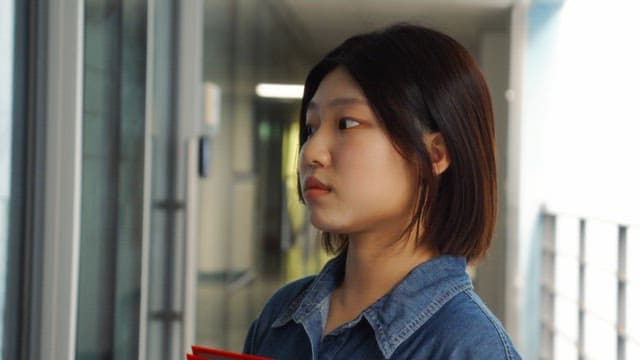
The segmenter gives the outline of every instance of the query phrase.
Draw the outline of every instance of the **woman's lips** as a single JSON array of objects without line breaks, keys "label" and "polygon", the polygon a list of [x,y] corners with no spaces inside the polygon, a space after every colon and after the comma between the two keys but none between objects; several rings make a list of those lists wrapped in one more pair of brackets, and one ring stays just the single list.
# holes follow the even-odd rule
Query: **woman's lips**
[{"label": "woman's lips", "polygon": [[311,176],[304,181],[303,194],[306,200],[311,200],[320,197],[327,194],[331,192],[331,188],[316,178]]}]

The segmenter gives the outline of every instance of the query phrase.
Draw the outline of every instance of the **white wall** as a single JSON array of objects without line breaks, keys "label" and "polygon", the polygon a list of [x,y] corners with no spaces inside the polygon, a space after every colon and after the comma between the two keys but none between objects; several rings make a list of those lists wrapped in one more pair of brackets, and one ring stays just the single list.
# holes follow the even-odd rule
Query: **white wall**
[{"label": "white wall", "polygon": [[604,2],[567,0],[558,14],[552,41],[539,51],[549,51],[547,69],[544,78],[537,80],[536,86],[546,88],[547,96],[545,113],[541,118],[544,134],[544,195],[545,204],[557,211],[574,213],[597,218],[640,224],[640,167],[637,162],[640,151],[640,109],[638,105],[640,77],[640,23],[637,18],[640,13],[640,3],[618,0]]}]

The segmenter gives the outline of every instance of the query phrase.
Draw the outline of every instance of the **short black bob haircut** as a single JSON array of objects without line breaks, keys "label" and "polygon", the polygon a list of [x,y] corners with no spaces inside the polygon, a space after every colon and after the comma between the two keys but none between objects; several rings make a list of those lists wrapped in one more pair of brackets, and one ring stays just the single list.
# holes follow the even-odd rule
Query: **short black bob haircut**
[{"label": "short black bob haircut", "polygon": [[[308,137],[305,124],[307,107],[324,77],[338,66],[344,67],[361,87],[372,108],[383,124],[392,142],[403,157],[416,164],[419,182],[414,216],[407,230],[418,227],[423,235],[419,241],[440,255],[446,254],[463,256],[469,261],[474,261],[484,256],[491,242],[495,226],[497,205],[494,123],[490,94],[479,67],[467,50],[452,38],[438,31],[410,24],[398,24],[379,31],[353,36],[325,56],[309,73],[305,83],[300,116],[300,148]],[[438,176],[433,171],[432,163],[424,142],[424,133],[441,132],[449,154],[450,162],[449,168]],[[348,236],[344,234],[322,233],[322,242],[327,251],[334,254],[344,251],[348,243]]]}]

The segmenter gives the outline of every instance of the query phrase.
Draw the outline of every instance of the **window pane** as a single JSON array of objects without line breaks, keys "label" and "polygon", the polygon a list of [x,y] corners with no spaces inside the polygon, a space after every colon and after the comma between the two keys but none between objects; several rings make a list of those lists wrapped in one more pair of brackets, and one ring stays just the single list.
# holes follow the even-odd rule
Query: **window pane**
[{"label": "window pane", "polygon": [[586,311],[595,315],[613,324],[616,320],[617,298],[617,279],[613,274],[597,269],[587,267],[586,271],[585,286],[585,303]]},{"label": "window pane", "polygon": [[640,359],[640,343],[635,341],[627,341],[626,344],[626,354],[625,354],[627,359]]},{"label": "window pane", "polygon": [[[640,262],[633,258],[640,253],[640,228],[634,228],[629,228],[627,234],[626,270],[627,286],[626,313],[626,331],[628,336],[640,345]],[[634,358],[627,353],[627,358]],[[640,353],[638,357],[634,357],[640,359]]]},{"label": "window pane", "polygon": [[578,291],[579,281],[579,263],[577,259],[567,258],[559,255],[556,257],[555,274],[555,290],[558,295],[569,300],[571,300],[577,303],[579,290]]},{"label": "window pane", "polygon": [[616,359],[616,349],[617,339],[615,330],[613,325],[594,316],[586,315],[585,318],[585,351],[587,359]]},{"label": "window pane", "polygon": [[556,335],[554,339],[554,359],[578,359],[577,348],[576,343],[567,339],[560,335]]},{"label": "window pane", "polygon": [[77,359],[137,358],[140,311],[142,214],[145,104],[146,2],[141,0],[123,2],[103,0],[85,1],[84,74],[81,223],[76,352]]},{"label": "window pane", "polygon": [[634,257],[638,254],[640,254],[640,228],[636,227],[630,227],[627,231],[627,238],[626,261],[626,277],[628,282],[637,286],[640,286],[640,262]]},{"label": "window pane", "polygon": [[601,268],[612,273],[616,273],[618,259],[617,255],[618,247],[618,228],[616,224],[612,223],[607,223],[595,221],[588,221],[586,225],[585,254],[585,260],[590,268],[596,267]]},{"label": "window pane", "polygon": [[635,284],[631,285],[631,284],[627,287],[626,312],[626,332],[628,337],[634,339],[640,344],[640,287]]},{"label": "window pane", "polygon": [[577,259],[579,256],[579,221],[577,218],[566,216],[556,216],[556,252],[564,257],[572,257]]},{"label": "window pane", "polygon": [[[561,297],[556,297],[555,304],[555,317],[554,319],[556,331],[562,336],[569,341],[577,342],[578,336],[578,307],[576,301],[569,301]],[[564,357],[560,357],[561,360]]]}]

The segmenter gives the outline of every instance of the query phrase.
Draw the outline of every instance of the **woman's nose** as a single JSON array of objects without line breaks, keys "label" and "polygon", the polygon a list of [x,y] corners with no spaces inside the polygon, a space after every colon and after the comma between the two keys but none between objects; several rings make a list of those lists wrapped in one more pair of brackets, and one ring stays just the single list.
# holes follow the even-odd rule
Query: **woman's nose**
[{"label": "woman's nose", "polygon": [[320,127],[315,131],[313,135],[307,138],[301,149],[300,158],[300,164],[302,168],[311,167],[325,167],[329,165],[331,161],[331,157],[330,146],[331,142],[330,135]]}]

